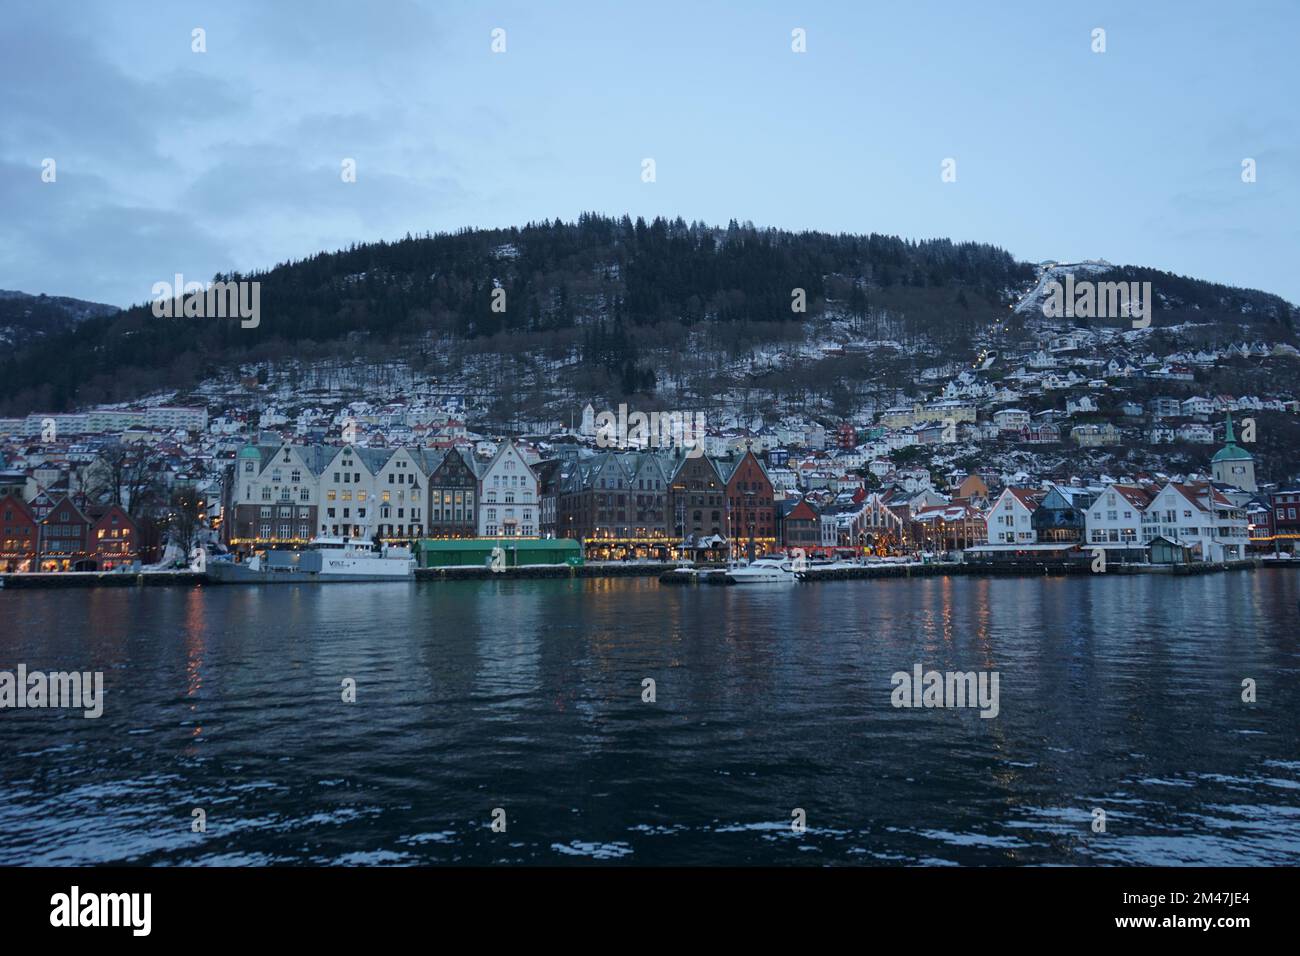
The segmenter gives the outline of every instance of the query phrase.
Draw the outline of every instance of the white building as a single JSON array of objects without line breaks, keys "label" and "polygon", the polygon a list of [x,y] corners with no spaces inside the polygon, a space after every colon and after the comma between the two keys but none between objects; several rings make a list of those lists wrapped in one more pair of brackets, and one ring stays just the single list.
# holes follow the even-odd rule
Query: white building
[{"label": "white building", "polygon": [[1032,417],[1028,411],[1016,408],[1000,409],[993,414],[993,421],[1001,431],[1017,431],[1029,425]]},{"label": "white building", "polygon": [[1189,549],[1192,559],[1213,562],[1244,558],[1248,535],[1246,510],[1235,505],[1207,482],[1183,484],[1171,482],[1159,491],[1145,511],[1146,520],[1143,529],[1144,543],[1148,544],[1158,535]]},{"label": "white building", "polygon": [[1181,408],[1183,415],[1190,417],[1202,417],[1207,418],[1214,413],[1214,403],[1210,398],[1202,396],[1195,396],[1181,401]]},{"label": "white building", "polygon": [[537,477],[512,441],[502,444],[479,480],[480,509],[478,534],[482,537],[531,537],[539,535],[540,517]]},{"label": "white building", "polygon": [[1146,510],[1153,498],[1151,492],[1139,486],[1111,483],[1098,495],[1085,512],[1086,543],[1091,547],[1102,547],[1108,549],[1143,549],[1149,542],[1149,538],[1144,538]]},{"label": "white building", "polygon": [[1042,493],[1032,489],[1007,487],[994,503],[987,516],[988,540],[990,544],[1016,545],[1037,543],[1036,533],[1032,526],[1033,512],[1037,509]]}]

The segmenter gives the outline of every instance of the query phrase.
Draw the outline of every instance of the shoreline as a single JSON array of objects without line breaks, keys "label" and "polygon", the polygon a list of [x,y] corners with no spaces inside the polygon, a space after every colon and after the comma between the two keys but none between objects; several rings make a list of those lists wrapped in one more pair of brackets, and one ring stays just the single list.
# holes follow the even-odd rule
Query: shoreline
[{"label": "shoreline", "polygon": [[[516,567],[495,572],[485,567],[416,568],[414,575],[415,582],[520,579],[655,577],[663,584],[685,587],[700,584],[728,584],[717,567],[701,567],[696,574],[676,574],[676,563],[610,564],[576,566],[542,565]],[[894,564],[807,570],[802,582],[948,576],[1027,577],[1085,576],[1094,574],[1087,562],[1009,562],[997,563]],[[199,571],[179,570],[126,573],[120,572],[40,572],[0,573],[0,591],[48,588],[196,586],[239,587],[235,584],[218,584]],[[1177,576],[1275,568],[1300,568],[1300,562],[1250,558],[1221,564],[1155,565],[1113,564],[1099,574],[1125,576],[1139,573]]]}]

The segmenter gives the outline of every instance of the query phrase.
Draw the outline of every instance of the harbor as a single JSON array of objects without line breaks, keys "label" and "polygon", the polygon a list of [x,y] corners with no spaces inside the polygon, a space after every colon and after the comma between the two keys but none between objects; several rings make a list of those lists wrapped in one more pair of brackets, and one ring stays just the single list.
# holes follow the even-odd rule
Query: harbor
[{"label": "harbor", "polygon": [[[527,865],[1055,865],[1300,864],[1300,766],[1296,765],[1299,686],[1280,677],[1296,668],[1300,574],[977,576],[912,568],[909,576],[826,581],[813,586],[664,587],[653,577],[456,577],[341,587],[148,587],[137,590],[0,591],[0,668],[103,671],[103,716],[93,720],[30,709],[5,711],[0,723],[1,864],[274,865],[404,864]],[[922,667],[1001,674],[997,720],[970,709],[894,709],[889,675]],[[495,834],[486,823],[497,806],[508,814],[509,833]],[[1241,701],[1244,677],[1259,680],[1259,704]],[[1106,835],[1089,829],[1094,807],[1111,814]],[[191,808],[207,809],[207,833],[191,833]],[[791,833],[791,809],[807,810],[806,833]],[[344,678],[356,680],[356,704],[339,700]],[[655,680],[654,702],[643,700],[645,679]]]}]

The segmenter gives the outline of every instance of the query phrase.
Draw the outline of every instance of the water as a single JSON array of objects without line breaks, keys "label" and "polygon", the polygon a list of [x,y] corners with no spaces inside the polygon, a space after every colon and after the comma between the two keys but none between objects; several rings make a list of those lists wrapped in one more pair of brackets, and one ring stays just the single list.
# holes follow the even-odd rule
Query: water
[{"label": "water", "polygon": [[[105,671],[105,714],[96,721],[68,711],[0,710],[0,864],[526,863],[715,864],[1300,864],[1299,572],[1266,570],[1192,577],[941,578],[728,588],[663,586],[650,579],[258,587],[0,591],[0,666]],[[982,720],[976,710],[893,709],[890,675],[918,663],[940,670],[997,669],[1001,714]],[[1242,679],[1257,680],[1258,703],[1241,702]],[[207,833],[191,833],[192,809],[206,810]],[[341,681],[357,680],[357,703],[342,703]],[[642,702],[642,678],[656,680],[657,702]],[[1105,809],[1106,833],[1092,833],[1093,808]],[[492,832],[492,811],[505,809],[506,833]],[[795,807],[806,811],[806,833],[790,827]]]}]

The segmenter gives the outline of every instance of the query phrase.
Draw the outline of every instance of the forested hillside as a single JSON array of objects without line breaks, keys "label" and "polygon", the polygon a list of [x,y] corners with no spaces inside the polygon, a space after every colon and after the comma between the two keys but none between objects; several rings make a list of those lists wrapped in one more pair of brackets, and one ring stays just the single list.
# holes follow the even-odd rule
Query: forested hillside
[{"label": "forested hillside", "polygon": [[[277,266],[264,272],[216,277],[261,282],[260,322],[247,329],[237,319],[156,318],[148,304],[51,331],[10,351],[0,366],[0,414],[126,399],[163,387],[183,389],[243,364],[289,358],[343,360],[354,354],[401,356],[417,366],[452,343],[480,353],[536,352],[554,358],[577,357],[588,370],[599,370],[611,391],[652,394],[671,350],[687,341],[729,356],[770,343],[803,341],[806,323],[829,316],[841,318],[864,334],[927,342],[954,354],[970,348],[1035,281],[1037,269],[990,245],[939,240],[911,241],[892,236],[795,233],[732,223],[724,228],[657,219],[652,222],[587,214],[572,223],[544,222],[511,229],[471,230],[362,245]],[[1290,335],[1296,310],[1278,297],[1140,269],[1121,269],[1116,277],[1150,281],[1165,297],[1165,321],[1252,324],[1251,337]],[[805,309],[796,311],[794,290],[803,290]]]}]

